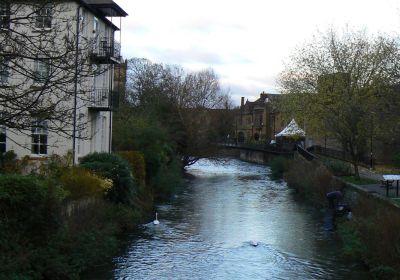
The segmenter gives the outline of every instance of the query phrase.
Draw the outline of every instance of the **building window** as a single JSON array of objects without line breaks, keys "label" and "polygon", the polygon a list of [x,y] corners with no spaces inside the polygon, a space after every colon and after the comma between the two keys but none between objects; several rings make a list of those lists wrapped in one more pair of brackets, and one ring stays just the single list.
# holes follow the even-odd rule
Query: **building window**
[{"label": "building window", "polygon": [[48,60],[49,59],[36,59],[34,62],[34,71],[33,75],[34,81],[39,83],[43,83],[49,78],[50,72],[50,64]]},{"label": "building window", "polygon": [[96,35],[98,31],[98,27],[99,25],[98,20],[95,16],[94,18],[93,25],[93,33]]},{"label": "building window", "polygon": [[0,126],[0,154],[6,152],[6,128]]},{"label": "building window", "polygon": [[10,25],[10,5],[5,3],[1,3],[0,6],[0,29],[9,29]]},{"label": "building window", "polygon": [[36,12],[35,23],[35,27],[38,29],[50,29],[52,24],[52,5],[50,4],[46,4],[46,5],[39,7],[37,11]]},{"label": "building window", "polygon": [[47,121],[34,121],[32,127],[32,142],[31,153],[34,154],[47,154],[48,138],[48,126]]},{"label": "building window", "polygon": [[0,85],[3,85],[8,84],[8,80],[10,75],[10,69],[8,63],[9,63],[8,60],[4,59],[0,64]]}]

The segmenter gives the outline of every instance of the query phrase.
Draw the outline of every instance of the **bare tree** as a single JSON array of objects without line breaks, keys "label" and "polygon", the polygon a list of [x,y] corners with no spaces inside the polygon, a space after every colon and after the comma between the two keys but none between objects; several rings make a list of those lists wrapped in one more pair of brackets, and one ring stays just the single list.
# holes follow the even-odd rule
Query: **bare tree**
[{"label": "bare tree", "polygon": [[192,164],[202,157],[213,155],[215,151],[215,144],[219,140],[217,131],[219,123],[215,121],[217,109],[222,109],[231,104],[229,94],[221,90],[218,77],[212,69],[205,70],[198,72],[187,72],[178,65],[166,65],[153,63],[145,59],[135,59],[128,60],[127,83],[127,102],[138,109],[154,115],[169,129],[171,136],[177,147],[177,152],[181,155],[184,166]]},{"label": "bare tree", "polygon": [[378,128],[382,126],[382,113],[388,109],[385,105],[390,100],[398,105],[399,99],[393,88],[399,83],[400,51],[398,39],[385,36],[368,37],[365,31],[356,32],[350,31],[339,34],[331,30],[315,39],[298,50],[293,56],[280,77],[281,86],[286,96],[282,110],[289,112],[305,123],[308,131],[316,135],[330,135],[340,142],[345,150],[350,153],[356,176],[359,176],[358,167],[360,160],[366,152],[368,140],[378,134]]},{"label": "bare tree", "polygon": [[[90,57],[94,42],[80,35],[85,27],[85,23],[76,11],[71,11],[71,2],[61,1],[15,1],[3,0],[0,6],[0,102],[1,111],[0,125],[21,132],[28,130],[37,125],[31,120],[38,119],[47,121],[47,130],[69,137],[73,132],[74,111],[86,105],[88,88],[86,81],[91,78],[106,70],[104,67],[96,67],[91,64]],[[75,97],[82,102],[73,102]]]}]

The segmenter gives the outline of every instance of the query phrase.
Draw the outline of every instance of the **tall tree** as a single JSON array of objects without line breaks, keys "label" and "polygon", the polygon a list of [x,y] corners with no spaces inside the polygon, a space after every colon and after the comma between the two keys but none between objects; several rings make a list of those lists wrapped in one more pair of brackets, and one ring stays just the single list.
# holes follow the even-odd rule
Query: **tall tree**
[{"label": "tall tree", "polygon": [[289,112],[305,123],[307,132],[316,135],[329,135],[339,141],[345,150],[350,154],[355,171],[355,175],[359,177],[359,163],[367,149],[368,140],[378,134],[379,126],[382,122],[382,111],[386,110],[385,104],[390,100],[398,104],[399,100],[394,90],[399,81],[400,58],[398,39],[385,36],[368,36],[365,31],[356,32],[347,30],[340,34],[331,30],[314,38],[312,41],[296,51],[280,76],[280,83],[285,97],[282,105],[284,111]]},{"label": "tall tree", "polygon": [[[145,59],[134,58],[128,61],[126,102],[137,110],[157,117],[159,122],[169,131],[170,137],[175,144],[176,151],[181,157],[184,166],[192,164],[202,157],[209,156],[214,152],[214,145],[218,140],[215,132],[219,124],[214,121],[216,109],[226,108],[230,103],[229,95],[221,90],[217,75],[210,69],[197,72],[187,72],[178,65],[166,65],[153,63]],[[214,110],[214,114],[209,113]]]}]

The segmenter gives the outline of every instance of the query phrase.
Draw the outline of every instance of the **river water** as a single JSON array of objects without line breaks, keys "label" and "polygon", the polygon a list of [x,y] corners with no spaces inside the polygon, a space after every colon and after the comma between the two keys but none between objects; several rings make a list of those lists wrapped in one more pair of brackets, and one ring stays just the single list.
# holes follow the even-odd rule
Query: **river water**
[{"label": "river water", "polygon": [[195,178],[187,181],[182,191],[171,202],[157,206],[159,225],[147,224],[142,226],[138,232],[130,236],[126,250],[113,260],[113,268],[101,277],[97,274],[97,279],[244,279],[369,279],[363,268],[340,259],[339,245],[323,212],[297,200],[295,196],[283,181],[273,181],[268,178],[269,167],[229,159],[218,162],[202,160],[187,169]]}]

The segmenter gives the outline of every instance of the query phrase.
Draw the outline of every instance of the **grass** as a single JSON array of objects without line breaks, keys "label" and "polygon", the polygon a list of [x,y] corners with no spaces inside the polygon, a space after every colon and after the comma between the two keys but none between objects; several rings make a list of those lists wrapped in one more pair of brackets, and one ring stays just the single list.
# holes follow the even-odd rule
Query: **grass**
[{"label": "grass", "polygon": [[392,201],[397,205],[400,207],[400,198],[392,198]]},{"label": "grass", "polygon": [[383,174],[400,174],[400,169],[395,167],[396,166],[390,165],[376,165],[374,168],[376,173]]},{"label": "grass", "polygon": [[379,182],[377,181],[372,179],[364,178],[357,179],[356,177],[352,176],[343,176],[342,179],[349,183],[357,185],[363,185],[376,184]]}]

